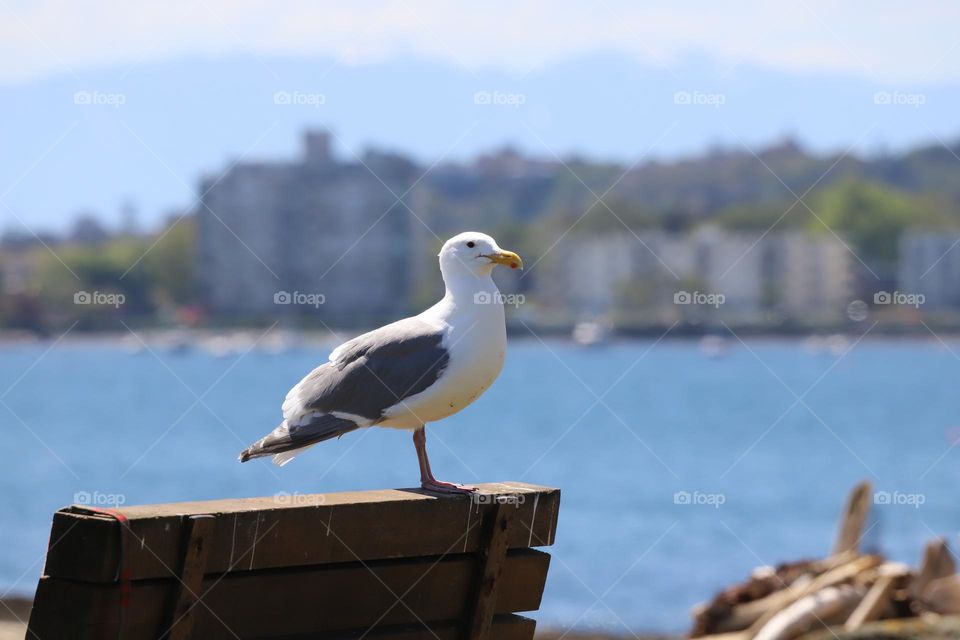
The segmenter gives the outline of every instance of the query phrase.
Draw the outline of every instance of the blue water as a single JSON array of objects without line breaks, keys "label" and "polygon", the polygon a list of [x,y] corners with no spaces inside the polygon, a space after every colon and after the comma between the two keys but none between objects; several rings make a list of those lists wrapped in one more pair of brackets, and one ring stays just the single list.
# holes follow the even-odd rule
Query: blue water
[{"label": "blue water", "polygon": [[[956,488],[960,451],[949,449],[960,425],[960,360],[939,342],[864,340],[843,357],[811,353],[793,341],[753,340],[717,359],[706,358],[694,342],[624,342],[591,349],[533,339],[512,341],[506,368],[497,384],[471,408],[431,429],[429,447],[438,477],[465,482],[520,480],[563,488],[560,524],[540,620],[544,623],[615,629],[681,631],[687,627],[689,607],[761,564],[828,552],[843,498],[853,483],[869,477],[879,489],[923,505],[880,505],[867,542],[898,559],[916,562],[923,542],[936,533],[956,538],[960,522]],[[0,347],[1,405],[3,470],[0,475],[0,592],[31,593],[41,569],[51,514],[81,493],[122,496],[127,504],[245,496],[410,486],[419,478],[408,433],[369,429],[320,446],[281,470],[263,462],[238,465],[235,454],[278,421],[279,405],[287,389],[327,354],[322,348],[279,355],[256,351],[220,359],[200,352],[152,355],[104,345],[62,344],[44,354],[50,344]],[[674,493],[683,491],[705,504],[674,504]]]}]

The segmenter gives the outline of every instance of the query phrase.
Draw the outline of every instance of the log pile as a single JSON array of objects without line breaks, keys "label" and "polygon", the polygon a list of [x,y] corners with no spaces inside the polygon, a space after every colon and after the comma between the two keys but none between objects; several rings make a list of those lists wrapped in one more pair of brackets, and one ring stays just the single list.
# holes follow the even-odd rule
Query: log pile
[{"label": "log pile", "polygon": [[710,602],[697,605],[692,611],[694,622],[689,637],[731,640],[794,640],[809,632],[831,628],[832,638],[846,632],[855,632],[878,620],[921,618],[927,623],[941,616],[960,615],[960,582],[954,558],[945,540],[936,538],[927,544],[918,568],[887,560],[882,555],[861,553],[860,544],[872,499],[872,486],[864,481],[852,491],[845,507],[832,553],[827,558],[786,563],[776,567],[757,567],[746,581],[731,586],[718,594]]}]

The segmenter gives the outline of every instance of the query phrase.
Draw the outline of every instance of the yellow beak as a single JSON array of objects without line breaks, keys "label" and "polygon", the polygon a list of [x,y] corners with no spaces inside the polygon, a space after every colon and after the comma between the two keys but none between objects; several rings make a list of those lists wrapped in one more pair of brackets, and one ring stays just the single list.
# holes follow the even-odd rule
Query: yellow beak
[{"label": "yellow beak", "polygon": [[518,268],[523,269],[523,262],[519,255],[510,251],[500,251],[496,253],[485,255],[490,261],[496,264],[504,265],[514,269]]}]

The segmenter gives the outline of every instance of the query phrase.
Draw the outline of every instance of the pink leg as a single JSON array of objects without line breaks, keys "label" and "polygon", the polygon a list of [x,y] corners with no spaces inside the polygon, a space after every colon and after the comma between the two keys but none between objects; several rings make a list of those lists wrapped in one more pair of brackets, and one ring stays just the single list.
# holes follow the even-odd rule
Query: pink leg
[{"label": "pink leg", "polygon": [[425,427],[420,427],[414,431],[413,438],[417,453],[421,477],[421,487],[426,490],[443,493],[460,494],[467,494],[477,491],[476,487],[446,482],[437,480],[433,475],[430,466],[426,450],[426,436]]}]

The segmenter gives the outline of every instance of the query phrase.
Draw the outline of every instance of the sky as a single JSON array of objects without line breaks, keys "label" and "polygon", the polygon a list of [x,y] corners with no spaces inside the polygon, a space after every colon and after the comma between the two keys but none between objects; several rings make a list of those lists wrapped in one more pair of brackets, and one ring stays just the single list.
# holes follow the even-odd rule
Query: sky
[{"label": "sky", "polygon": [[23,82],[50,74],[74,73],[85,68],[133,65],[193,54],[327,55],[346,65],[377,62],[402,54],[438,60],[473,70],[494,68],[523,73],[576,56],[607,51],[629,54],[649,63],[666,67],[687,56],[703,56],[729,65],[750,64],[795,72],[830,71],[895,82],[939,82],[960,79],[960,3],[924,0],[906,2],[856,0],[839,3],[822,0],[766,2],[667,2],[600,0],[593,2],[527,1],[453,2],[442,0],[319,2],[307,0],[196,0],[179,2],[112,0],[0,0],[0,83]]}]

